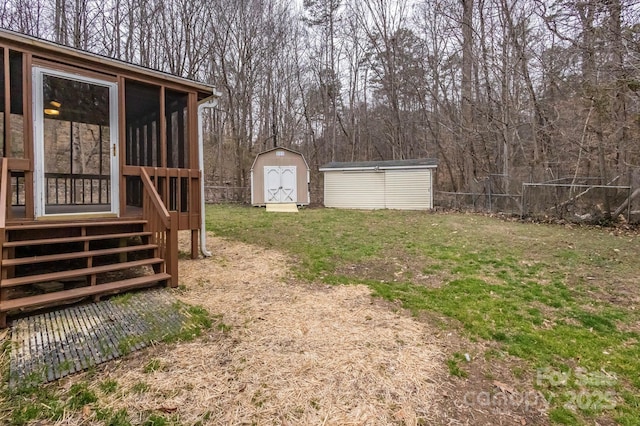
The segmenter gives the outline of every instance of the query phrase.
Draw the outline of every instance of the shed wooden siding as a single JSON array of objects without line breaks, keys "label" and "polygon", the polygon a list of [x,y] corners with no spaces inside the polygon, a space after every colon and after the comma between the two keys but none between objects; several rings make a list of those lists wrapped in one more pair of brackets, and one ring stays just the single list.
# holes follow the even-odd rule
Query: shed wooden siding
[{"label": "shed wooden siding", "polygon": [[[286,149],[273,149],[257,155],[251,170],[252,188],[252,204],[259,206],[265,205],[265,198],[264,189],[265,181],[264,170],[265,166],[283,167],[292,166],[296,166],[296,188],[297,204],[302,205],[308,205],[310,201],[308,184],[309,174],[309,168],[302,154]],[[278,156],[276,153],[281,151],[284,152],[284,156]]]},{"label": "shed wooden siding", "polygon": [[432,169],[416,169],[414,170],[386,170],[385,175],[385,207],[389,209],[416,210],[430,209],[433,207],[432,188]]},{"label": "shed wooden siding", "polygon": [[385,208],[385,171],[326,171],[324,175],[324,205],[328,207],[352,209],[380,209]]}]

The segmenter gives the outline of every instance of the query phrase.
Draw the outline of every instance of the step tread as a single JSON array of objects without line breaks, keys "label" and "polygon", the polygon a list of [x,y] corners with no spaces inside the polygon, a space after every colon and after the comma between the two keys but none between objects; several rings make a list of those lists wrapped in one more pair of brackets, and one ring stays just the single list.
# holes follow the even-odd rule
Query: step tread
[{"label": "step tread", "polygon": [[140,236],[148,236],[152,235],[152,232],[144,231],[134,232],[111,234],[106,233],[106,234],[93,235],[69,237],[62,237],[46,239],[12,241],[8,241],[3,244],[3,247],[17,247],[31,245],[38,245],[53,244],[77,242],[94,241],[106,239],[135,237]]},{"label": "step tread", "polygon": [[102,220],[78,222],[69,221],[63,222],[50,221],[34,223],[7,223],[6,228],[8,230],[29,230],[40,229],[63,228],[70,228],[106,226],[121,225],[144,225],[148,221],[137,219],[131,219],[129,220]]},{"label": "step tread", "polygon": [[16,309],[36,306],[50,304],[66,300],[79,298],[99,294],[104,294],[116,292],[120,290],[141,287],[167,280],[172,277],[166,273],[156,273],[158,274],[149,275],[92,286],[83,287],[51,293],[14,299],[0,302],[0,311],[5,312]]},{"label": "step tread", "polygon": [[155,244],[144,244],[142,245],[136,245],[95,250],[84,251],[38,256],[33,256],[9,259],[2,260],[2,266],[14,266],[28,264],[49,262],[84,258],[101,256],[155,249],[159,246]]},{"label": "step tread", "polygon": [[162,258],[150,258],[134,261],[116,263],[88,268],[75,269],[64,271],[56,272],[5,279],[0,282],[0,287],[5,288],[41,282],[53,281],[57,281],[65,279],[108,272],[135,267],[152,265],[164,262]]}]

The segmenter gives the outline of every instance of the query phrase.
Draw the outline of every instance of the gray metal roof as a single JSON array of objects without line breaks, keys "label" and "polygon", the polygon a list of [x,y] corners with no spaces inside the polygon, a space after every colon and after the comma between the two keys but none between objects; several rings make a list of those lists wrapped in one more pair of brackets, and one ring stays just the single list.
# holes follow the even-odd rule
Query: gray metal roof
[{"label": "gray metal roof", "polygon": [[331,162],[324,165],[319,169],[320,171],[331,170],[357,170],[380,169],[395,169],[428,168],[433,168],[437,167],[438,159],[423,158],[421,159],[397,160],[373,161],[349,162]]}]

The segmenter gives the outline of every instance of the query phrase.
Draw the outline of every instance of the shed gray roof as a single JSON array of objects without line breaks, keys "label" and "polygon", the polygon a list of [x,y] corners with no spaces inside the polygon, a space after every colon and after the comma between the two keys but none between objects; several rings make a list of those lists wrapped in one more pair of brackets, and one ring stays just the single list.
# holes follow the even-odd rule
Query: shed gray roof
[{"label": "shed gray roof", "polygon": [[402,169],[425,168],[433,168],[437,167],[437,159],[424,158],[422,159],[396,160],[374,161],[350,162],[331,162],[320,167],[319,171],[342,170],[358,170],[381,169]]}]

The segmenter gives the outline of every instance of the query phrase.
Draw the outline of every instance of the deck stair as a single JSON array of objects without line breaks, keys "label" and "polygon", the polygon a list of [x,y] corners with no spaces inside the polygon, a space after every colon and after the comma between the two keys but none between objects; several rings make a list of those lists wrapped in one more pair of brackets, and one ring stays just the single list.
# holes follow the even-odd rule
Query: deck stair
[{"label": "deck stair", "polygon": [[102,220],[76,222],[37,222],[6,224],[2,249],[0,289],[0,327],[6,326],[6,315],[26,310],[74,302],[91,296],[96,300],[103,295],[116,293],[134,288],[170,283],[171,276],[167,269],[161,246],[156,243],[153,232],[148,231],[147,220]]}]

